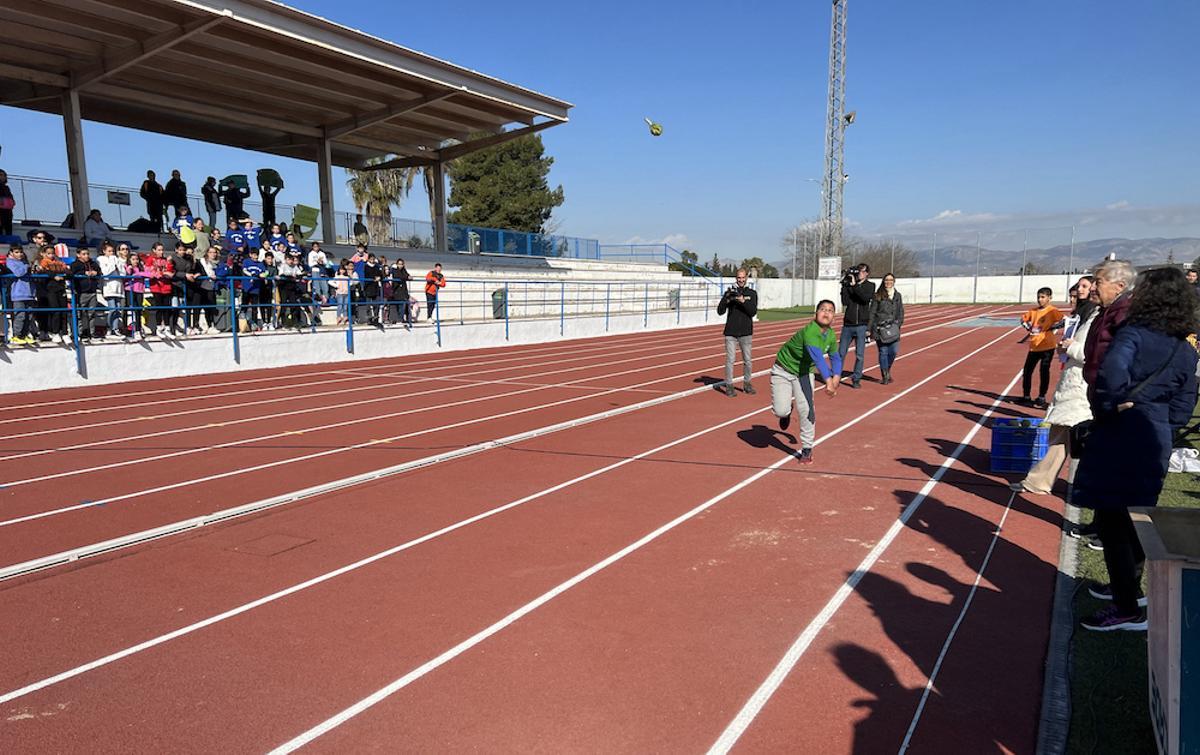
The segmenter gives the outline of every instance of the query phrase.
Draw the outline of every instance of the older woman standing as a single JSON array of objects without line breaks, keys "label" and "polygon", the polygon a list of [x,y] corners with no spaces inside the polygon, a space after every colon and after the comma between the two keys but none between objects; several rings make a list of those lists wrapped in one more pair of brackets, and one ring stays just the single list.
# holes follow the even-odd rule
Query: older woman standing
[{"label": "older woman standing", "polygon": [[1112,600],[1112,604],[1080,623],[1092,631],[1145,630],[1146,617],[1139,594],[1144,554],[1136,536],[1129,507],[1155,506],[1166,474],[1174,432],[1189,420],[1197,400],[1196,352],[1185,339],[1198,329],[1194,298],[1180,269],[1169,268],[1146,271],[1129,299],[1128,318],[1112,338],[1091,388],[1091,408],[1095,417],[1076,479],[1076,505],[1093,509],[1111,584],[1091,587],[1092,596]]}]

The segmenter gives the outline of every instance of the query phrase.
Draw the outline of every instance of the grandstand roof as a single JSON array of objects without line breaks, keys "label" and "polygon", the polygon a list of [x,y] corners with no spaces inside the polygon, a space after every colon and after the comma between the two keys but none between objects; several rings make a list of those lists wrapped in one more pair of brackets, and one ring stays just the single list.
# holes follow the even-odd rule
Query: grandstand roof
[{"label": "grandstand roof", "polygon": [[474,145],[461,145],[443,154],[443,142],[483,130],[536,130],[567,121],[571,104],[435,58],[269,0],[4,0],[0,5],[0,24],[8,43],[0,47],[0,104],[62,114],[62,92],[76,89],[84,119],[307,160],[317,159],[318,139],[328,139],[335,165],[360,168],[367,159],[393,154],[415,161],[449,159]]}]

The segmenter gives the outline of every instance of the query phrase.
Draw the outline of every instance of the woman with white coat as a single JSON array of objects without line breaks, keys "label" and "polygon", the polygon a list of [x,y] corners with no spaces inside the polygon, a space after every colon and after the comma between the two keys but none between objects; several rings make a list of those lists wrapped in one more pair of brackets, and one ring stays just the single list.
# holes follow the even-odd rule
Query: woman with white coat
[{"label": "woman with white coat", "polygon": [[107,329],[103,338],[120,337],[125,329],[125,279],[128,274],[129,245],[123,242],[117,250],[111,242],[105,242],[102,246],[102,252],[98,264],[104,280],[101,292],[104,305],[107,310]]},{"label": "woman with white coat", "polygon": [[1012,483],[1010,487],[1017,492],[1036,494],[1049,494],[1067,456],[1077,457],[1076,450],[1071,448],[1072,429],[1093,419],[1087,393],[1087,385],[1083,376],[1084,348],[1089,330],[1098,312],[1097,303],[1093,301],[1094,286],[1092,276],[1083,276],[1076,285],[1076,305],[1072,314],[1079,319],[1074,331],[1060,341],[1059,348],[1065,363],[1045,418],[1050,425],[1047,453],[1029,472],[1023,481]]}]

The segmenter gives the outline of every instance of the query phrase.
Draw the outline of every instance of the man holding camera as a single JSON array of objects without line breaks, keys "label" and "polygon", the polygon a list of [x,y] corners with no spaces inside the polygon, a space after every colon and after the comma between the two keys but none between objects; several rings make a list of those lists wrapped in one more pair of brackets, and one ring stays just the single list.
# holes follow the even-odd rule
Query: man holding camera
[{"label": "man holding camera", "polygon": [[841,299],[844,315],[838,350],[843,361],[847,353],[851,342],[855,343],[856,355],[851,387],[855,389],[859,388],[863,372],[866,349],[867,327],[869,323],[876,285],[868,280],[870,268],[865,262],[846,270],[841,282]]},{"label": "man holding camera", "polygon": [[724,333],[726,356],[724,389],[727,396],[732,397],[736,395],[733,385],[733,372],[736,347],[740,347],[744,377],[744,393],[755,394],[752,382],[752,366],[751,347],[753,327],[753,319],[757,312],[757,292],[747,286],[747,271],[740,267],[736,272],[736,283],[725,292],[718,304],[717,311],[718,315],[727,315]]}]

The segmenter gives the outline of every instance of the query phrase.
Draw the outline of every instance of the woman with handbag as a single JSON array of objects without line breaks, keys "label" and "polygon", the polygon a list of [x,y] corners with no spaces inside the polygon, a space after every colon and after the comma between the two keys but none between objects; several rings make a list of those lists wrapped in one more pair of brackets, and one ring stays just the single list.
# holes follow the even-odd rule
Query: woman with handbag
[{"label": "woman with handbag", "polygon": [[876,342],[883,385],[892,383],[891,369],[897,355],[901,329],[904,319],[904,308],[901,293],[895,289],[895,276],[889,272],[883,278],[875,297],[871,310],[867,332]]},{"label": "woman with handbag", "polygon": [[1197,355],[1186,339],[1198,329],[1194,296],[1180,268],[1159,268],[1142,273],[1132,294],[1126,323],[1117,330],[1097,372],[1091,395],[1093,421],[1075,482],[1075,505],[1093,509],[1109,577],[1109,585],[1092,585],[1089,590],[1093,597],[1110,600],[1112,604],[1080,622],[1085,629],[1096,631],[1145,631],[1147,624],[1140,591],[1141,575],[1145,558],[1128,508],[1156,505],[1168,467],[1174,433],[1189,421],[1197,398]]},{"label": "woman with handbag", "polygon": [[[1011,483],[1010,488],[1018,492],[1041,495],[1050,493],[1066,458],[1079,459],[1082,446],[1082,437],[1093,419],[1087,396],[1087,385],[1083,378],[1084,350],[1087,336],[1098,311],[1098,300],[1095,296],[1092,276],[1086,274],[1074,286],[1075,306],[1063,329],[1063,337],[1057,345],[1063,367],[1044,420],[1051,425],[1048,435],[1048,448],[1044,457],[1033,467],[1022,481]],[[1067,477],[1070,482],[1073,474]]]}]

